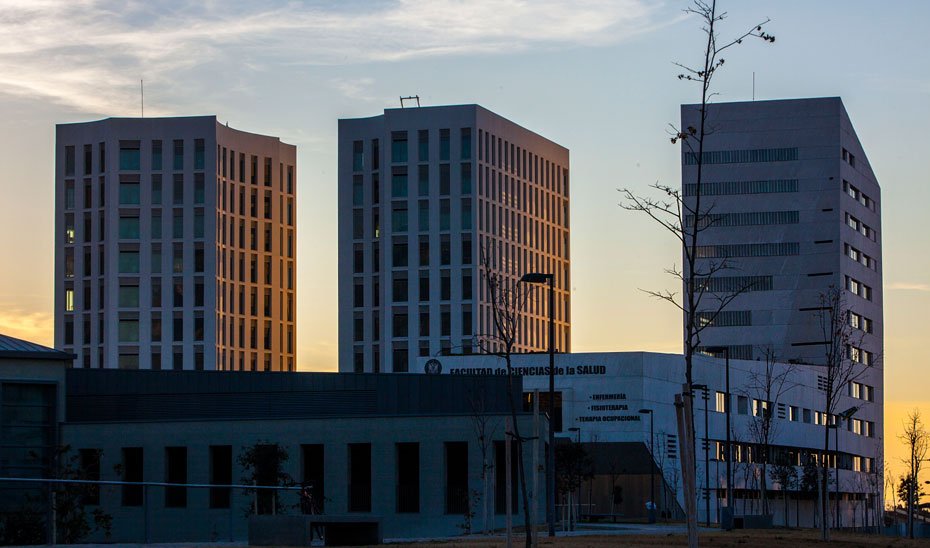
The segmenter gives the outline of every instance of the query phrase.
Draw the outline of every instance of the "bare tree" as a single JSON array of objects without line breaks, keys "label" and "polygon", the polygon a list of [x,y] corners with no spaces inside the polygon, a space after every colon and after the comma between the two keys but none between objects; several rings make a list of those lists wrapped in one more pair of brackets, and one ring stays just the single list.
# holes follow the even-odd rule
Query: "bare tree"
[{"label": "bare tree", "polygon": [[744,392],[753,404],[752,417],[748,425],[748,435],[756,450],[755,461],[762,466],[759,478],[759,491],[761,502],[761,510],[763,514],[768,514],[767,489],[768,468],[772,457],[772,447],[778,432],[780,423],[774,420],[774,413],[786,394],[797,385],[791,380],[796,367],[791,364],[778,364],[774,350],[770,348],[763,348],[764,362],[760,362],[760,366],[752,368]]},{"label": "bare tree", "polygon": [[906,505],[908,520],[908,537],[914,539],[914,514],[918,499],[919,475],[923,463],[926,459],[930,445],[930,437],[922,422],[920,411],[915,408],[907,416],[903,424],[903,433],[899,435],[899,439],[908,447],[908,459],[903,459],[909,474],[905,477],[906,487]]},{"label": "bare tree", "polygon": [[482,487],[482,534],[488,534],[488,509],[491,479],[494,468],[494,460],[492,455],[493,441],[500,426],[500,421],[492,418],[487,412],[487,404],[486,395],[477,384],[468,388],[467,393],[468,402],[471,409],[474,431],[482,461],[481,475]]},{"label": "bare tree", "polygon": [[519,338],[528,292],[526,286],[516,281],[494,268],[490,250],[482,245],[480,258],[493,325],[493,333],[477,335],[475,339],[482,352],[500,357],[505,361],[508,380],[509,403],[513,432],[504,434],[511,436],[515,444],[518,467],[518,479],[521,492],[525,526],[525,540],[526,548],[530,548],[532,544],[532,528],[523,455],[524,443],[529,440],[520,434],[517,412],[517,403],[514,396],[514,375],[512,365],[512,355]]},{"label": "bare tree", "polygon": [[[778,484],[782,494],[782,498],[784,506],[784,527],[790,528],[789,517],[789,492],[797,487],[799,480],[797,466],[788,462],[777,460],[773,465],[769,473],[770,478]],[[795,526],[800,526],[797,522]]]},{"label": "bare tree", "polygon": [[823,374],[818,383],[824,394],[823,447],[823,456],[821,460],[820,489],[820,507],[822,540],[829,541],[828,512],[828,503],[829,453],[829,436],[831,427],[839,427],[837,414],[837,408],[844,390],[865,373],[867,365],[863,363],[863,356],[859,346],[862,340],[861,333],[854,330],[849,321],[849,313],[842,290],[831,285],[820,297],[820,306],[817,314],[822,332],[824,349]]},{"label": "bare tree", "polygon": [[866,525],[873,527],[880,526],[879,518],[881,517],[884,506],[884,498],[883,494],[884,480],[884,462],[883,458],[880,454],[872,460],[871,468],[868,471],[866,477],[868,498],[865,505],[866,519]]},{"label": "bare tree", "polygon": [[[675,63],[682,71],[678,75],[679,80],[696,83],[700,88],[699,120],[697,126],[681,127],[672,124],[672,144],[681,143],[688,164],[695,166],[694,183],[685,184],[682,189],[658,183],[651,186],[659,197],[639,195],[628,188],[621,189],[623,209],[645,213],[680,241],[683,251],[683,268],[672,267],[666,271],[682,283],[683,296],[671,291],[646,291],[651,295],[671,303],[685,314],[684,352],[686,387],[693,384],[692,370],[694,353],[698,351],[701,331],[713,324],[720,312],[748,287],[733,287],[729,282],[737,282],[736,278],[718,281],[722,274],[733,267],[727,258],[701,252],[702,233],[713,228],[719,217],[713,214],[713,205],[708,206],[703,202],[704,188],[705,139],[713,132],[708,117],[708,107],[715,94],[712,87],[714,76],[724,65],[724,52],[750,38],[758,38],[770,43],[776,39],[762,30],[768,19],[729,40],[721,40],[717,27],[728,14],[716,11],[716,0],[693,0],[692,5],[684,11],[699,18],[706,38],[699,64],[695,66]],[[696,515],[688,515],[688,546],[697,546],[697,530]],[[694,475],[696,462],[681,464],[690,467],[689,474]],[[686,496],[696,500],[696,493],[693,488]],[[694,447],[695,439],[681,441]],[[694,420],[692,407],[692,429]]]}]

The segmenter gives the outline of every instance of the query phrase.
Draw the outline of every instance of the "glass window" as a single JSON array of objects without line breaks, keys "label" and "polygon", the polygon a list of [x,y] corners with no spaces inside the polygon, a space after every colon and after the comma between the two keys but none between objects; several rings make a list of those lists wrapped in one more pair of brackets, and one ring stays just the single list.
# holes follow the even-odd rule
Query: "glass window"
[{"label": "glass window", "polygon": [[138,320],[124,320],[120,319],[118,325],[118,330],[119,342],[139,342],[139,324]]},{"label": "glass window", "polygon": [[450,203],[448,199],[440,201],[440,230],[446,231],[450,229]]},{"label": "glass window", "polygon": [[119,222],[119,239],[139,239],[140,233],[140,225],[138,217],[120,217]]},{"label": "glass window", "polygon": [[163,153],[162,148],[162,140],[153,140],[151,152],[152,154],[151,158],[152,170],[159,170],[163,169],[163,164],[162,157]]},{"label": "glass window", "polygon": [[139,255],[138,251],[120,251],[118,255],[118,273],[139,273]]},{"label": "glass window", "polygon": [[394,233],[405,232],[408,230],[408,211],[406,205],[394,205],[392,211],[392,229]]},{"label": "glass window", "polygon": [[135,285],[121,285],[119,288],[118,302],[120,307],[127,308],[137,308],[139,305],[139,286]]},{"label": "glass window", "polygon": [[204,214],[202,210],[196,210],[194,216],[194,238],[204,238]]},{"label": "glass window", "polygon": [[136,182],[119,182],[119,201],[120,205],[136,205],[140,204],[140,185]]},{"label": "glass window", "polygon": [[392,162],[397,163],[406,163],[408,160],[408,149],[407,134],[406,130],[401,132],[392,132]]},{"label": "glass window", "polygon": [[204,139],[195,139],[195,146],[194,169],[197,170],[203,170],[205,163],[205,146]]},{"label": "glass window", "polygon": [[399,198],[407,197],[408,193],[408,181],[406,168],[397,168],[395,167],[392,174],[392,197]]},{"label": "glass window", "polygon": [[133,146],[121,145],[119,158],[120,166],[120,170],[135,171],[140,170],[140,151],[138,145]]},{"label": "glass window", "polygon": [[465,160],[467,159],[471,159],[472,152],[471,133],[471,128],[461,128],[460,133],[461,159]]},{"label": "glass window", "polygon": [[73,176],[75,173],[75,146],[65,146],[65,176]]},{"label": "glass window", "polygon": [[450,158],[450,129],[440,129],[440,161],[448,161]]},{"label": "glass window", "polygon": [[362,171],[364,168],[364,163],[363,142],[359,140],[353,142],[353,171]]},{"label": "glass window", "polygon": [[363,175],[353,175],[353,186],[352,190],[353,204],[355,206],[360,206],[364,205],[364,194]]},{"label": "glass window", "polygon": [[450,192],[451,181],[450,172],[450,164],[440,164],[440,187],[439,191],[440,195],[448,195]]},{"label": "glass window", "polygon": [[418,196],[429,196],[429,165],[418,165]]},{"label": "glass window", "polygon": [[173,170],[184,170],[184,144],[183,140],[173,140]]},{"label": "glass window", "polygon": [[461,179],[461,194],[466,195],[471,194],[472,190],[472,174],[471,163],[460,163]]}]

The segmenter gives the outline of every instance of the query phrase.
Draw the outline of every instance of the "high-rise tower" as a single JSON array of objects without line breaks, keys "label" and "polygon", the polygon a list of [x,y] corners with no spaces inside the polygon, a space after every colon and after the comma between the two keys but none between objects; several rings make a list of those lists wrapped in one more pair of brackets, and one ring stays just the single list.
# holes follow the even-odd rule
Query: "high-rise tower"
[{"label": "high-rise tower", "polygon": [[[513,284],[529,271],[555,274],[556,349],[570,351],[569,170],[568,150],[479,106],[463,105],[386,110],[373,118],[339,120],[339,371],[405,372],[413,368],[417,356],[474,352],[474,338],[494,332],[480,259],[486,253],[493,269]],[[527,301],[517,351],[540,351],[548,348],[548,307],[543,288]]]},{"label": "high-rise tower", "polygon": [[296,148],[275,138],[239,131],[217,123],[215,116],[166,118],[112,118],[94,122],[58,125],[56,142],[55,347],[76,354],[75,367],[167,369],[294,370],[296,301]]},{"label": "high-rise tower", "polygon": [[[848,349],[851,358],[871,366],[883,350],[880,188],[840,98],[801,99],[714,104],[709,106],[707,122],[712,131],[705,141],[701,211],[711,211],[710,228],[701,232],[697,257],[704,262],[727,258],[733,268],[715,276],[710,292],[747,288],[701,333],[701,346],[727,346],[732,358],[761,359],[764,348],[772,348],[778,361],[797,361],[814,364],[824,362],[824,336],[819,317],[822,296],[832,287],[842,289],[851,327],[856,331],[856,347]],[[682,180],[685,199],[695,204],[696,156],[685,151],[682,158]],[[686,104],[681,109],[682,127],[698,126],[699,106]]]}]

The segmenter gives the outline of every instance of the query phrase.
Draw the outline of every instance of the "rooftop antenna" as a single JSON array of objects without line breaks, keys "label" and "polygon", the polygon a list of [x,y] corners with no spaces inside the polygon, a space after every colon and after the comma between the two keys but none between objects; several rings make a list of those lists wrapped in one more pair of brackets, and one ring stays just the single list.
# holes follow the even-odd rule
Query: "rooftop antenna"
[{"label": "rooftop antenna", "polygon": [[401,108],[404,108],[404,101],[410,101],[415,100],[416,102],[416,106],[420,108],[420,99],[418,95],[416,95],[412,96],[400,97],[400,100]]},{"label": "rooftop antenna", "polygon": [[141,117],[145,118],[144,117],[144,82],[141,78],[140,81],[140,103]]}]

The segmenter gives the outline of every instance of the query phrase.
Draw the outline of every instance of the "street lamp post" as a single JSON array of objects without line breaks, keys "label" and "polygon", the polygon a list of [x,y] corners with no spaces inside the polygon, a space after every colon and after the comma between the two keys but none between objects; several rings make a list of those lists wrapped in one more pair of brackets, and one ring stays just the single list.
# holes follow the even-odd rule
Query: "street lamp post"
[{"label": "street lamp post", "polygon": [[732,457],[731,446],[731,405],[730,382],[730,366],[729,347],[723,346],[705,348],[707,352],[714,354],[723,352],[725,360],[725,407],[726,426],[725,449],[727,485],[726,494],[728,513],[732,521],[732,510],[733,506],[732,493],[732,465],[731,461]]},{"label": "street lamp post", "polygon": [[549,303],[548,347],[549,359],[549,372],[548,407],[550,422],[548,430],[548,447],[546,473],[547,487],[547,513],[548,531],[550,538],[555,536],[555,454],[554,431],[552,423],[554,415],[554,402],[555,398],[554,381],[555,370],[554,363],[555,344],[554,313],[554,273],[528,273],[523,275],[520,281],[525,283],[540,284],[547,283],[549,291],[548,299]]},{"label": "street lamp post", "polygon": [[650,523],[654,523],[655,519],[655,466],[654,443],[654,429],[653,410],[644,408],[637,411],[641,414],[648,414],[650,419],[650,461],[650,500],[651,508],[647,508],[648,519]]},{"label": "street lamp post", "polygon": [[692,384],[692,390],[702,390],[703,393],[705,426],[704,433],[704,446],[705,466],[704,470],[705,480],[704,494],[705,498],[705,521],[706,527],[710,527],[710,508],[709,485],[709,429],[708,412],[709,390],[708,386],[704,384]]}]

